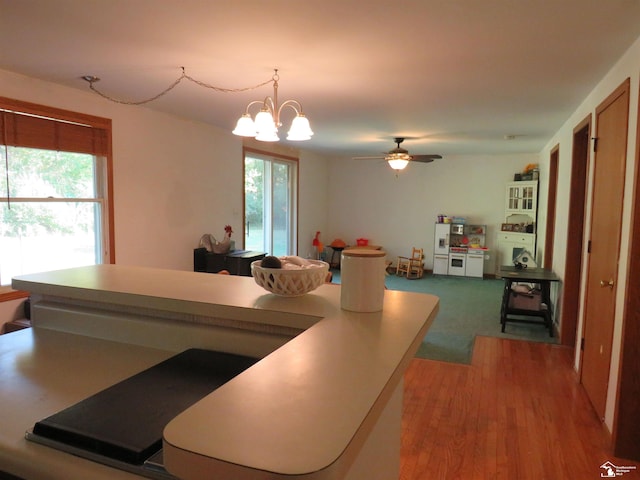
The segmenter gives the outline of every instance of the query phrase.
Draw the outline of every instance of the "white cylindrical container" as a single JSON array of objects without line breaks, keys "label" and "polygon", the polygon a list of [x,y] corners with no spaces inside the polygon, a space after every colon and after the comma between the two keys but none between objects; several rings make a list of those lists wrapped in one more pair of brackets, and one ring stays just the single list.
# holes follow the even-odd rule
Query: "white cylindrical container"
[{"label": "white cylindrical container", "polygon": [[386,254],[382,250],[364,249],[344,249],[341,256],[341,307],[346,310],[358,312],[376,312],[382,310],[384,297],[385,258]]}]

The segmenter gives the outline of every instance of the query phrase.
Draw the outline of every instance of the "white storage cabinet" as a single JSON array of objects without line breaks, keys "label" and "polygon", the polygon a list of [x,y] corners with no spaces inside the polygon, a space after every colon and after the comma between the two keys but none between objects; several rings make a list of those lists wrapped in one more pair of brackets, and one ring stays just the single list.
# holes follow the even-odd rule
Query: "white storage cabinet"
[{"label": "white storage cabinet", "polygon": [[[506,184],[505,199],[505,223],[523,224],[533,224],[533,232],[536,232],[538,189],[538,180],[511,182]],[[534,259],[536,255],[536,233],[499,231],[497,238],[499,265],[513,265],[514,249],[525,249],[529,251]]]}]

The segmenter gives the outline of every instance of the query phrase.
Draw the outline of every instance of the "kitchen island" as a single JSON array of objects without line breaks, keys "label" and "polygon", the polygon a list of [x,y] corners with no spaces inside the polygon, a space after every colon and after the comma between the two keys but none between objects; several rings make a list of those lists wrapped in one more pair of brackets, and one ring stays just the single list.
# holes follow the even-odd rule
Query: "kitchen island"
[{"label": "kitchen island", "polygon": [[0,470],[28,479],[133,479],[139,476],[25,440],[24,434],[35,422],[186,349],[201,348],[258,357],[260,361],[174,418],[165,428],[163,439],[164,466],[173,476],[185,479],[217,478],[248,479],[389,479],[398,477],[403,374],[438,311],[438,299],[431,295],[386,290],[383,312],[357,313],[340,310],[340,286],[326,284],[306,296],[291,298],[277,297],[261,289],[251,278],[111,265],[100,265],[25,276],[14,279],[14,288],[31,292],[33,328],[0,336],[0,425]]}]

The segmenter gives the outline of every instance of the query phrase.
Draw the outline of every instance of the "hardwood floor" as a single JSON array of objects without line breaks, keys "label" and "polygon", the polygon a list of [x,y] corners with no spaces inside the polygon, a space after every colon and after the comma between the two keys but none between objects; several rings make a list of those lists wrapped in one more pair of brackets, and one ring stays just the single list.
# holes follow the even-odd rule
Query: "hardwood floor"
[{"label": "hardwood floor", "polygon": [[418,359],[413,360],[405,376],[405,389],[402,428],[401,463],[400,480],[459,479],[506,479],[510,480],[547,479],[597,479],[607,472],[599,467],[608,461],[617,466],[633,466],[637,468],[616,477],[625,480],[640,479],[640,463],[614,457],[609,447],[608,436],[578,381],[572,366],[573,349],[562,346],[478,336],[475,343],[472,365],[466,365]]}]

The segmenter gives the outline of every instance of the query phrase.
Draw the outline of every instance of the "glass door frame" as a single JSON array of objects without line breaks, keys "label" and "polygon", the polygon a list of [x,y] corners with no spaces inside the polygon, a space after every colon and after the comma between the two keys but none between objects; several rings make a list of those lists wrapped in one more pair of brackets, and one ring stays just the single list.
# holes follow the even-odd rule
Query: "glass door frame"
[{"label": "glass door frame", "polygon": [[269,212],[263,227],[263,244],[264,248],[260,250],[268,254],[283,255],[297,255],[298,223],[298,210],[299,162],[297,158],[247,147],[243,147],[242,173],[243,190],[243,211],[242,236],[244,248],[253,248],[246,243],[247,227],[245,178],[246,174],[246,157],[256,158],[267,162],[268,166],[265,170],[265,175],[269,175],[269,178],[273,178],[273,165],[288,165],[289,175],[287,186],[288,192],[287,198],[289,211],[286,221],[287,225],[286,241],[287,247],[285,252],[273,251],[274,234],[273,229],[274,208],[273,197],[273,189],[269,186],[270,198],[263,198],[263,208]]}]

